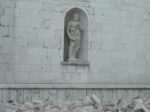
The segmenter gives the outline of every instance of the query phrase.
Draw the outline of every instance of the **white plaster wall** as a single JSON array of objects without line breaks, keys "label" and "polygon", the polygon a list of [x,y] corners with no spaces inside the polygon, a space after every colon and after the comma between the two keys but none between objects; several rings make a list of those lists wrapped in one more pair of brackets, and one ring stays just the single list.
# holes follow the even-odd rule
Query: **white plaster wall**
[{"label": "white plaster wall", "polygon": [[[0,83],[98,83],[105,84],[103,83],[126,84],[150,84],[150,51],[149,53],[150,45],[150,1],[148,0],[60,0],[0,0],[0,71]],[[88,52],[89,50],[88,58],[90,65],[89,67],[85,66],[65,66],[61,64],[63,57],[63,29],[65,13],[71,8],[77,6],[85,10],[89,18],[89,31]]]}]

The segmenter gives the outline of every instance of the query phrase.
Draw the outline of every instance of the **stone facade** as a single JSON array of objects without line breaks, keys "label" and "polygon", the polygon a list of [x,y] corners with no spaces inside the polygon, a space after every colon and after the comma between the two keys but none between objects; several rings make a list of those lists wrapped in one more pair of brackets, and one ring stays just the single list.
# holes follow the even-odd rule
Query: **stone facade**
[{"label": "stone facade", "polygon": [[[149,33],[150,25],[150,0],[60,0],[0,0],[0,83],[2,84],[35,83],[83,83],[114,84],[150,84],[150,55],[149,51],[150,47],[150,31]],[[64,19],[65,15],[70,9],[76,7],[82,9],[87,14],[88,18],[89,29],[87,42],[88,44],[88,57],[89,66],[76,66],[64,65],[60,63],[63,61],[64,33]]]},{"label": "stone facade", "polygon": [[[83,83],[88,82],[93,83],[97,82],[98,83],[138,83],[147,84],[150,82],[149,69],[150,56],[149,52],[150,44],[149,33],[150,25],[150,13],[149,9],[150,1],[146,0],[142,1],[133,0],[131,1],[125,0],[121,1],[111,0],[94,0],[96,1],[88,0],[64,0],[61,2],[58,0],[1,0],[0,11],[0,29],[1,34],[0,43],[0,69],[1,79],[0,83],[67,83]],[[63,39],[64,17],[68,10],[75,7],[78,7],[82,9],[87,13],[89,22],[88,53],[88,61],[90,62],[90,66],[64,66],[60,63],[63,61]]]}]

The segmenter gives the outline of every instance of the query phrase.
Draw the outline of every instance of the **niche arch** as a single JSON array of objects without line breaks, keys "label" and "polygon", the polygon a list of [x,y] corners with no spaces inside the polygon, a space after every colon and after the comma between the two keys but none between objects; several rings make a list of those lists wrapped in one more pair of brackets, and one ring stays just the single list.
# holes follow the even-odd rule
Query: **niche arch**
[{"label": "niche arch", "polygon": [[73,8],[72,8],[66,12],[64,20],[64,52],[63,61],[66,62],[68,61],[68,55],[69,43],[69,39],[67,33],[67,27],[70,20],[72,20],[73,16],[73,14],[77,12],[79,15],[79,20],[81,27],[81,46],[78,56],[79,61],[84,62],[88,62],[88,38],[89,34],[88,36],[89,32],[88,34],[89,28],[88,21],[88,17],[85,11],[80,8],[76,7],[75,7]]}]

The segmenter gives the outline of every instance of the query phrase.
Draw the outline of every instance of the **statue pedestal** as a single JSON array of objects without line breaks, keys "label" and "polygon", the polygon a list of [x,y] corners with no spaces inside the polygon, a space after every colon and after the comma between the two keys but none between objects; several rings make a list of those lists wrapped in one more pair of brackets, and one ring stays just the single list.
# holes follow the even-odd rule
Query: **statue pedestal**
[{"label": "statue pedestal", "polygon": [[89,66],[90,64],[90,63],[86,61],[82,61],[78,59],[74,60],[69,60],[65,62],[65,61],[60,63],[63,65],[70,65],[83,66]]},{"label": "statue pedestal", "polygon": [[80,62],[80,60],[76,58],[72,58],[67,60],[69,61],[67,62]]}]

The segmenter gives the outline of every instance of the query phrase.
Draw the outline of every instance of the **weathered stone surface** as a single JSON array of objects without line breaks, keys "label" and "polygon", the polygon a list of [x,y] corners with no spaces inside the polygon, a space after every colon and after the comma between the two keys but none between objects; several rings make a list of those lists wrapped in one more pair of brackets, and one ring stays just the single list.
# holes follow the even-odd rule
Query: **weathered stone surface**
[{"label": "weathered stone surface", "polygon": [[87,96],[82,102],[83,107],[84,106],[88,106],[93,104],[93,102],[90,97]]},{"label": "weathered stone surface", "polygon": [[146,96],[148,97],[145,97],[144,102],[145,106],[150,110],[150,96]]},{"label": "weathered stone surface", "polygon": [[36,112],[43,112],[44,110],[44,102],[43,102],[39,100],[33,100],[33,110]]},{"label": "weathered stone surface", "polygon": [[92,95],[91,98],[94,102],[95,103],[97,104],[101,103],[99,98],[95,95]]},{"label": "weathered stone surface", "polygon": [[32,110],[33,108],[33,104],[29,102],[25,102],[24,107],[29,110]]},{"label": "weathered stone surface", "polygon": [[[149,8],[150,0],[63,0],[63,2],[59,0],[0,0],[0,84],[21,83],[35,83],[68,83],[66,84],[74,83],[78,83],[119,84],[149,84],[150,80],[150,68],[149,70],[150,62],[150,55],[149,51],[150,47],[150,39],[149,37],[150,33],[149,28],[150,30]],[[86,42],[88,46],[86,47],[88,52],[88,60],[91,66],[81,66],[77,63],[73,66],[68,65],[64,66],[59,63],[63,60],[63,44],[64,21],[65,15],[72,7],[78,7],[85,11],[88,17],[89,31],[88,40]],[[87,94],[91,94],[90,90],[84,90],[83,95],[81,90],[77,90],[64,93],[65,89],[61,92],[56,90],[52,90],[53,92],[49,94],[49,90],[35,90],[40,92],[34,92],[34,90],[13,90],[12,89],[6,90],[0,89],[0,101],[6,101],[9,99],[13,99],[16,101],[23,102],[30,101],[36,97],[46,99],[74,99],[78,97],[80,99]],[[150,90],[146,90],[134,90],[123,92],[119,90],[114,91],[112,90],[107,92],[98,89],[93,91],[100,96],[103,100],[112,98],[114,99],[119,97],[120,95],[125,97],[131,98],[140,93],[142,95],[148,94]],[[113,92],[113,95],[108,95]],[[60,95],[54,95],[58,93]],[[75,94],[80,93],[82,94]]]},{"label": "weathered stone surface", "polygon": [[[85,99],[78,101],[64,101],[58,100],[60,101],[55,101],[47,102],[39,100],[34,100],[31,102],[27,102],[24,104],[16,104],[16,105],[8,103],[1,103],[0,106],[0,112],[150,112],[150,109],[146,106],[148,98],[147,101],[144,96],[142,99],[141,97],[137,97],[129,101],[120,99],[116,102],[114,102],[110,101],[106,103],[102,103],[96,95],[92,95],[91,97],[86,97]],[[95,101],[94,103],[91,103],[91,98],[95,99]],[[97,107],[95,109],[95,103],[97,104]],[[143,100],[144,98],[145,100]]]},{"label": "weathered stone surface", "polygon": [[6,106],[2,103],[0,103],[0,112],[6,112]]},{"label": "weathered stone surface", "polygon": [[135,106],[134,109],[135,112],[139,112],[144,111],[145,112],[149,112],[149,111],[146,107],[142,98],[138,97],[139,98],[135,98],[134,101]]},{"label": "weathered stone surface", "polygon": [[[150,62],[149,45],[150,41],[149,37],[150,33],[148,29],[150,29],[149,8],[150,1],[148,0],[139,1],[135,0],[130,1],[128,0],[117,1],[95,0],[79,0],[78,2],[75,0],[64,0],[63,2],[58,0],[20,0],[0,0],[0,75],[1,77],[0,82],[3,83],[55,83],[74,83],[72,82],[81,83],[88,82],[92,83],[99,82],[97,83],[122,84],[149,84],[150,80],[149,71]],[[68,66],[65,67],[60,64],[63,59],[63,43],[64,21],[65,15],[69,9],[74,7],[78,7],[84,10],[88,17],[89,30],[89,34],[87,42],[88,44],[87,48],[88,54],[88,60],[90,63],[89,69],[81,67],[68,68]],[[8,68],[13,65],[12,69]],[[77,75],[82,74],[84,75]]]}]

